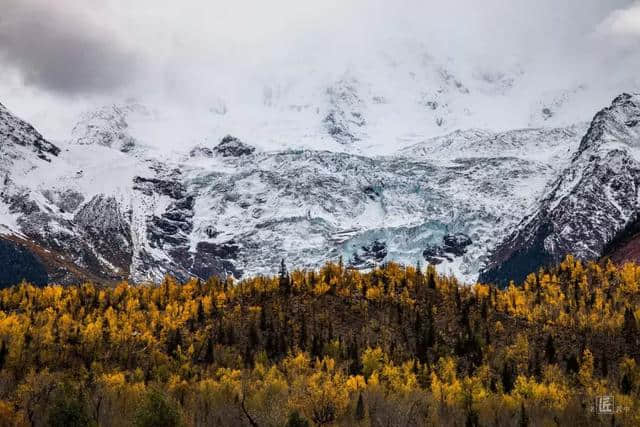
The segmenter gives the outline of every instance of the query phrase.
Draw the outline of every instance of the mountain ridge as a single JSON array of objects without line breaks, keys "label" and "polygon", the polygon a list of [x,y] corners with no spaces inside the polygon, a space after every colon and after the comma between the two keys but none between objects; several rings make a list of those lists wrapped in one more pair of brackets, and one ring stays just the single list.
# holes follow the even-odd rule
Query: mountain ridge
[{"label": "mountain ridge", "polygon": [[524,219],[518,227],[494,252],[487,268],[480,276],[480,280],[490,282],[501,277],[504,284],[507,276],[516,281],[522,281],[529,270],[537,265],[548,265],[558,262],[566,255],[572,253],[582,259],[590,260],[601,256],[605,247],[637,214],[639,208],[640,168],[638,153],[640,146],[640,131],[637,120],[640,116],[640,95],[624,94],[614,99],[610,106],[597,113],[569,166],[554,183],[536,211],[529,217]]},{"label": "mountain ridge", "polygon": [[[570,172],[579,173],[576,163],[594,149],[584,142],[599,130],[597,116],[582,139],[586,126],[579,124],[563,128],[536,128],[497,132],[473,129],[456,131],[415,144],[390,155],[378,156],[308,149],[264,151],[230,134],[214,145],[199,143],[182,155],[158,156],[136,136],[128,115],[156,115],[137,103],[131,108],[108,107],[84,116],[74,132],[76,139],[61,149],[50,145],[31,127],[13,137],[40,141],[48,161],[34,165],[26,152],[2,167],[6,180],[1,207],[6,234],[24,237],[104,280],[152,281],[170,272],[180,278],[273,273],[282,257],[292,264],[309,269],[340,257],[355,267],[366,268],[388,261],[414,263],[420,260],[437,263],[439,271],[456,275],[466,281],[490,278],[485,271],[495,266],[511,230],[524,218],[539,215],[541,202],[551,206],[552,195]],[[635,137],[624,133],[635,106],[633,99],[620,96],[613,102],[620,114],[609,138]],[[596,236],[600,250],[612,237],[609,232]],[[529,271],[550,260],[534,258]],[[583,256],[578,244],[568,248]],[[6,136],[2,147],[15,146]],[[74,276],[59,278],[60,282],[71,281]]]}]

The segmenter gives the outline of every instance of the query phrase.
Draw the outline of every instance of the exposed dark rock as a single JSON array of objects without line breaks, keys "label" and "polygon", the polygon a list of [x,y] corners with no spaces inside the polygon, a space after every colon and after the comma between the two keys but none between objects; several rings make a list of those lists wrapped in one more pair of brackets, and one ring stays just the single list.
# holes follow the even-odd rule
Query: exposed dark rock
[{"label": "exposed dark rock", "polygon": [[530,245],[510,251],[505,247],[502,249],[506,255],[502,262],[496,257],[499,253],[493,254],[495,266],[482,271],[479,277],[479,281],[483,283],[491,283],[499,285],[503,287],[508,285],[512,281],[519,284],[523,282],[526,277],[529,273],[537,271],[541,267],[550,266],[554,261],[554,257],[545,249],[544,244],[545,238],[549,236],[552,232],[552,225],[547,223],[539,228],[538,233]]},{"label": "exposed dark rock", "polygon": [[172,208],[174,210],[183,210],[190,211],[194,208],[195,204],[195,199],[192,195],[188,195],[182,199],[177,201],[173,203]]},{"label": "exposed dark rock", "polygon": [[640,263],[640,219],[638,216],[631,222],[615,236],[613,240],[606,245],[603,251],[603,257],[608,258],[617,263],[621,264],[627,262],[631,262]]},{"label": "exposed dark rock", "polygon": [[47,200],[57,206],[61,213],[69,212],[73,212],[85,201],[84,195],[76,191],[69,189],[62,192],[54,192],[47,190],[43,191],[43,195],[47,198]]},{"label": "exposed dark rock", "polygon": [[112,148],[117,149],[124,153],[132,152],[135,148],[138,141],[130,134],[129,125],[129,118],[130,114],[147,116],[151,113],[143,106],[136,104],[129,104],[127,105],[111,105],[103,107],[95,111],[91,111],[84,114],[81,119],[72,130],[72,137],[76,144],[83,145],[99,145]]},{"label": "exposed dark rock", "polygon": [[430,264],[438,265],[446,260],[451,262],[456,257],[462,256],[466,253],[467,247],[472,244],[472,240],[466,235],[462,233],[458,233],[456,234],[448,234],[443,237],[443,241],[441,245],[432,245],[427,247],[423,252],[423,256]]},{"label": "exposed dark rock", "polygon": [[9,205],[9,209],[11,213],[20,213],[24,214],[29,215],[39,212],[40,210],[36,202],[30,199],[29,195],[26,193],[22,193],[18,194],[9,196],[8,201]]},{"label": "exposed dark rock", "polygon": [[457,256],[461,256],[465,253],[468,246],[472,244],[472,241],[470,237],[466,235],[461,233],[451,234],[444,236],[443,240],[444,244],[443,248],[447,252]]},{"label": "exposed dark rock", "polygon": [[255,151],[255,147],[253,147],[242,142],[237,138],[230,135],[226,135],[216,147],[212,150],[223,157],[237,157],[249,155]]},{"label": "exposed dark rock", "polygon": [[362,101],[358,93],[357,81],[352,79],[344,79],[337,82],[326,90],[330,107],[322,122],[329,135],[340,144],[350,144],[360,139],[357,131],[367,123],[361,111],[362,105]]},{"label": "exposed dark rock", "polygon": [[239,246],[233,241],[220,244],[216,244],[205,242],[199,242],[197,245],[192,269],[192,273],[202,278],[207,278],[213,276],[225,277],[229,275],[236,277],[241,277],[243,272],[235,267],[234,260],[237,259],[239,252]]},{"label": "exposed dark rock", "polygon": [[186,196],[186,190],[183,184],[178,181],[172,180],[167,180],[155,178],[144,178],[139,176],[134,178],[134,189],[140,191],[147,196],[151,196],[155,193],[165,195],[177,200]]},{"label": "exposed dark rock", "polygon": [[382,188],[378,186],[374,186],[368,185],[370,186],[366,186],[363,190],[369,199],[374,200],[379,200],[382,195]]},{"label": "exposed dark rock", "polygon": [[190,157],[213,157],[214,153],[215,152],[211,149],[207,147],[203,146],[195,146],[190,152]]},{"label": "exposed dark rock", "polygon": [[211,239],[216,237],[220,234],[215,228],[215,227],[210,226],[205,229],[205,234],[206,232],[207,237]]},{"label": "exposed dark rock", "polygon": [[325,116],[324,121],[328,133],[333,137],[341,141],[352,141],[356,140],[355,136],[350,132],[342,119],[338,117],[338,112],[332,111]]},{"label": "exposed dark rock", "polygon": [[56,146],[46,140],[33,126],[11,114],[1,103],[0,105],[0,146],[7,144],[12,144],[25,147],[29,147],[35,152],[37,157],[46,161],[51,161],[51,156],[58,156],[60,149]]},{"label": "exposed dark rock", "polygon": [[375,240],[369,245],[360,246],[362,247],[354,254],[349,264],[356,268],[372,268],[383,262],[388,254],[387,246],[385,242],[379,240]]}]

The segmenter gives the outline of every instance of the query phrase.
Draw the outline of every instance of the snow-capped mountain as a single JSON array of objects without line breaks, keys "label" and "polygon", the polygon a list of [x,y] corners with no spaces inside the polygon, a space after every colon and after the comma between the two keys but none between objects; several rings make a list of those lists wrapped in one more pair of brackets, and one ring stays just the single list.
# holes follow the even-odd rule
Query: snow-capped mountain
[{"label": "snow-capped mountain", "polygon": [[[636,138],[631,109],[635,99],[617,100],[610,112],[596,118],[586,136],[585,110],[610,89],[575,81],[541,85],[538,74],[524,61],[495,68],[434,55],[421,43],[389,41],[373,55],[355,56],[348,66],[314,68],[313,61],[293,61],[276,76],[247,80],[246,87],[235,84],[214,99],[206,97],[186,112],[171,103],[130,102],[89,110],[70,129],[69,138],[52,143],[4,108],[0,109],[1,170],[3,177],[0,212],[3,239],[18,253],[31,252],[39,261],[24,261],[53,280],[68,282],[84,276],[98,280],[154,280],[169,272],[181,277],[272,273],[283,257],[291,266],[312,267],[342,256],[345,262],[362,269],[390,259],[406,263],[429,262],[470,282],[484,270],[482,278],[497,280],[571,252],[593,258],[635,213],[634,203],[621,193],[635,177],[635,157],[619,147]],[[529,245],[543,245],[546,257],[522,252],[529,263],[508,261]],[[593,195],[575,182],[593,179]],[[589,228],[593,219],[605,224],[596,235]],[[568,218],[576,210],[583,217],[579,225]],[[543,235],[544,244],[535,242],[529,235]],[[620,184],[603,184],[612,175]],[[622,166],[627,180],[616,171]],[[559,218],[547,221],[551,211]]]},{"label": "snow-capped mountain", "polygon": [[[454,273],[466,280],[475,280],[489,253],[527,213],[571,159],[585,130],[580,126],[518,130],[498,133],[478,130],[458,131],[446,136],[428,139],[391,155],[368,157],[351,153],[310,150],[265,151],[230,135],[215,144],[198,143],[183,154],[159,155],[148,149],[148,144],[135,134],[135,120],[149,120],[150,111],[140,105],[104,108],[85,115],[74,129],[74,139],[59,148],[45,141],[35,130],[4,110],[2,147],[7,154],[19,149],[12,161],[3,163],[4,184],[2,200],[4,235],[39,248],[35,258],[50,280],[65,282],[84,277],[100,280],[131,278],[137,281],[158,279],[167,272],[183,277],[194,276],[259,274],[273,272],[282,257],[291,265],[312,267],[342,256],[345,262],[363,269],[391,259],[411,264],[421,260],[437,264],[442,271]],[[21,134],[12,129],[26,128]]]},{"label": "snow-capped mountain", "polygon": [[541,265],[558,262],[567,254],[573,254],[583,259],[595,259],[602,255],[604,247],[630,224],[638,219],[640,194],[640,95],[625,94],[616,98],[611,106],[599,112],[595,117],[566,170],[560,175],[534,212],[525,218],[514,232],[493,253],[487,268],[481,275],[481,280],[489,281],[522,280],[527,273],[534,271]]}]

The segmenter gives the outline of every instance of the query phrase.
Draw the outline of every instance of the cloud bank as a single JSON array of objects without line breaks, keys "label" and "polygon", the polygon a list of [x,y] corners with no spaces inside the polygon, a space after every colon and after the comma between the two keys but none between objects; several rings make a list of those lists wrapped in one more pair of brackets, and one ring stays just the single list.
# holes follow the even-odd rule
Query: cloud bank
[{"label": "cloud bank", "polygon": [[193,0],[183,3],[153,0],[3,0],[0,18],[0,97],[21,111],[42,110],[56,104],[83,106],[125,97],[158,98],[161,102],[213,104],[218,98],[233,99],[243,108],[262,101],[264,86],[274,81],[305,85],[311,75],[327,75],[327,81],[356,64],[366,68],[367,60],[384,50],[393,57],[395,46],[390,40],[411,40],[435,56],[454,58],[462,67],[504,69],[523,63],[530,75],[548,85],[562,86],[579,76],[589,83],[625,79],[640,65],[637,45],[640,38],[640,2],[627,0],[483,0],[460,0],[448,2],[432,0],[269,0]]},{"label": "cloud bank", "polygon": [[486,0],[482,2],[463,0],[453,2],[402,0],[391,2],[381,0],[315,1],[272,0],[267,2],[240,0],[191,1],[184,4],[146,0],[129,1],[113,0],[78,2],[74,0],[4,0],[0,27],[0,50],[4,64],[18,69],[26,84],[65,94],[104,92],[149,81],[150,75],[168,85],[180,85],[192,80],[194,75],[255,70],[297,56],[301,62],[310,55],[328,67],[347,62],[351,56],[374,50],[381,40],[390,37],[402,37],[418,39],[452,56],[489,57],[494,61],[513,56],[552,57],[575,56],[575,52],[588,48],[589,35],[597,30],[619,38],[640,36],[640,4],[627,1],[576,0],[561,2],[546,0]]}]

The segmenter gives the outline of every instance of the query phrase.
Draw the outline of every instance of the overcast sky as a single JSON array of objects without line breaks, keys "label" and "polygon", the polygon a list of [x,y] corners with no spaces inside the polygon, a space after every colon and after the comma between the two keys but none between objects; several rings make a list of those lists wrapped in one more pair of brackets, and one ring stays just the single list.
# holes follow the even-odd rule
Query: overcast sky
[{"label": "overcast sky", "polygon": [[457,1],[413,0],[195,0],[182,2],[154,0],[0,0],[0,101],[22,115],[46,125],[52,121],[64,122],[77,109],[114,99],[155,96],[187,104],[195,98],[215,98],[216,91],[243,88],[256,81],[309,62],[315,66],[339,69],[349,61],[373,51],[388,38],[408,38],[421,41],[435,52],[471,62],[486,61],[497,63],[523,59],[546,69],[557,69],[559,73],[593,72],[604,73],[634,72],[640,45],[640,2],[628,0],[462,0]]}]

